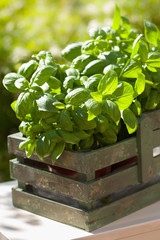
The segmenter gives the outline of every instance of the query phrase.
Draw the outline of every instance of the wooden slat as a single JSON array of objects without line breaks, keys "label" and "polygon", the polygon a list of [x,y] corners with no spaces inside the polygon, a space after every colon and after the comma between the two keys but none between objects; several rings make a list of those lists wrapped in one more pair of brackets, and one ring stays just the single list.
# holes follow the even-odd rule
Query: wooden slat
[{"label": "wooden slat", "polygon": [[88,185],[82,182],[79,182],[73,179],[71,179],[66,177],[60,176],[56,174],[39,169],[19,163],[20,162],[16,159],[12,159],[14,160],[10,160],[10,174],[11,178],[16,179],[21,182],[25,182],[31,185],[38,187],[47,191],[54,192],[68,196],[72,198],[84,201],[88,201]]},{"label": "wooden slat", "polygon": [[61,204],[60,203],[31,194],[28,193],[19,188],[13,188],[12,191],[12,196],[13,204],[14,206],[28,211],[44,217],[64,223],[70,225],[84,229],[88,231],[87,220],[88,222],[88,213],[84,211],[77,208],[74,208],[67,205]]},{"label": "wooden slat", "polygon": [[159,200],[160,198],[160,183],[158,183],[153,185],[135,193],[99,208],[95,209],[96,210],[85,211],[62,204],[25,192],[21,189],[17,188],[12,190],[12,194],[13,202],[14,206],[45,217],[58,221],[71,225],[84,229],[87,231],[92,231],[105,225],[129,214],[146,206]]},{"label": "wooden slat", "polygon": [[121,218],[130,214],[131,213],[136,211],[142,208],[159,200],[160,200],[160,183],[158,182],[159,183],[150,186],[137,192],[123,198],[105,206],[97,209],[95,210],[90,211],[89,216],[89,227],[90,231],[92,231],[105,225],[111,222]]},{"label": "wooden slat", "polygon": [[98,180],[91,182],[93,183],[88,184],[89,186],[89,199],[99,199],[104,198],[109,195],[116,192],[119,192],[128,187],[132,187],[134,190],[134,184],[135,186],[138,182],[138,175],[137,166],[133,166],[131,167],[123,170],[110,175],[106,177],[101,178]]},{"label": "wooden slat", "polygon": [[153,123],[152,126],[152,130],[156,130],[156,129],[160,128],[160,109],[156,109],[158,110],[154,110],[149,112],[143,113],[142,118],[144,117],[145,119],[147,117],[151,119]]},{"label": "wooden slat", "polygon": [[153,148],[158,147],[156,146],[160,146],[160,129],[156,129],[158,130],[153,131]]},{"label": "wooden slat", "polygon": [[16,179],[20,182],[25,182],[41,189],[63,195],[68,196],[72,198],[90,204],[94,200],[99,200],[115,192],[120,191],[124,189],[129,186],[134,186],[137,182],[137,166],[134,166],[106,177],[89,182],[85,183],[78,181],[52,173],[46,171],[22,164],[16,159],[12,159],[14,160],[10,160],[10,172],[11,178]]},{"label": "wooden slat", "polygon": [[[83,152],[78,152],[64,151],[64,152],[60,158],[56,161],[55,166],[57,166],[75,171],[79,172],[77,173],[89,174],[94,177],[94,171],[98,170],[105,167],[109,166],[115,163],[119,162],[137,155],[136,138],[133,137],[109,146],[105,147],[95,150]],[[9,153],[15,154],[17,156],[26,158],[25,152],[21,150],[19,150],[18,146],[21,141],[24,141],[24,139],[20,133],[16,133],[8,136],[8,145]],[[41,161],[34,152],[30,158],[37,161]],[[50,157],[45,158],[46,163],[52,164]],[[91,180],[90,175],[87,180]]]},{"label": "wooden slat", "polygon": [[151,118],[147,117],[141,118],[141,120],[140,125],[137,131],[137,139],[138,157],[138,163],[139,177],[140,181],[144,182],[148,182],[149,181],[153,178],[154,174],[152,163],[153,161],[153,133],[152,126],[153,122]]}]

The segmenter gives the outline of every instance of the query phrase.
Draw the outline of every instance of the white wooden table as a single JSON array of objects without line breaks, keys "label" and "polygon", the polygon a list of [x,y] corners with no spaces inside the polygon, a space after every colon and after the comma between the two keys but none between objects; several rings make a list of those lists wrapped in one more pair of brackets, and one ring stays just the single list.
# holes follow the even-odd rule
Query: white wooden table
[{"label": "white wooden table", "polygon": [[129,215],[90,233],[80,229],[57,222],[46,218],[44,218],[17,208],[13,207],[12,203],[11,190],[12,187],[16,186],[16,181],[12,181],[10,182],[0,183],[0,232],[4,235],[10,240],[36,240],[34,239],[43,240],[69,240],[79,238],[117,229],[123,228],[143,223],[160,219],[160,201]]}]

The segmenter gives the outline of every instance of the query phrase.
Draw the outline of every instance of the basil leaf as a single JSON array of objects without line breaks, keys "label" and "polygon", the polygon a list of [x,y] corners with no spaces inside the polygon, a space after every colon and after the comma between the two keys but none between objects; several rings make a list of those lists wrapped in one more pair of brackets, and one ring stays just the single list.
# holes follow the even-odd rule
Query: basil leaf
[{"label": "basil leaf", "polygon": [[29,83],[23,76],[15,73],[10,73],[6,75],[3,80],[3,84],[6,89],[10,92],[15,93],[22,91],[20,90],[24,90],[28,87]]},{"label": "basil leaf", "polygon": [[127,128],[129,134],[130,134],[134,133],[137,129],[138,125],[138,121],[134,113],[128,108],[122,111],[122,118]]},{"label": "basil leaf", "polygon": [[66,110],[65,110],[61,112],[60,115],[60,125],[61,129],[67,131],[72,132],[73,130],[73,122],[72,124],[70,113]]},{"label": "basil leaf", "polygon": [[62,56],[67,60],[71,62],[72,60],[80,55],[81,55],[81,50],[82,42],[78,42],[76,43],[72,43],[68,45],[61,51]]},{"label": "basil leaf", "polygon": [[140,58],[143,63],[147,60],[148,56],[148,50],[146,44],[142,43],[140,43],[139,46],[139,54]]},{"label": "basil leaf", "polygon": [[156,108],[160,102],[160,98],[159,93],[157,89],[152,89],[151,88],[150,93],[148,97],[145,105],[145,109],[148,110],[152,110]]},{"label": "basil leaf", "polygon": [[116,3],[116,7],[113,19],[112,27],[114,30],[118,30],[120,26],[121,20],[120,10],[117,4]]},{"label": "basil leaf", "polygon": [[90,94],[96,101],[100,103],[101,101],[102,103],[102,98],[103,98],[102,94],[98,92],[91,92],[91,94]]},{"label": "basil leaf", "polygon": [[89,36],[94,39],[105,39],[106,38],[106,34],[104,30],[102,28],[98,27],[94,27],[90,29],[89,32]]},{"label": "basil leaf", "polygon": [[142,93],[144,91],[145,87],[145,75],[142,73],[138,73],[137,75],[137,79],[135,83],[134,90],[135,88],[135,97],[136,97]]},{"label": "basil leaf", "polygon": [[41,86],[50,79],[50,77],[56,74],[57,68],[57,67],[50,66],[44,65],[42,66],[36,70],[36,71],[32,76],[31,81],[31,85],[36,84],[40,86]]},{"label": "basil leaf", "polygon": [[45,135],[47,134],[42,134],[40,135],[39,136],[36,142],[35,150],[38,156],[42,159],[46,156],[49,154],[47,154],[50,147],[50,139]]},{"label": "basil leaf", "polygon": [[157,42],[159,33],[159,31],[156,25],[150,22],[151,21],[144,20],[145,36],[145,37],[148,42],[149,43],[154,45],[157,46]]},{"label": "basil leaf", "polygon": [[58,112],[58,108],[57,110],[53,105],[53,102],[57,101],[51,94],[47,93],[45,93],[45,94],[39,97],[36,101],[38,108],[39,111],[50,112]]},{"label": "basil leaf", "polygon": [[152,52],[148,54],[148,59],[146,61],[147,67],[156,68],[160,68],[160,54],[155,52]]},{"label": "basil leaf", "polygon": [[113,100],[118,106],[120,110],[123,110],[129,107],[131,104],[134,98],[133,96],[134,92],[133,87],[132,88],[131,84],[128,83],[124,81],[122,82],[120,82],[117,88],[113,94],[111,96],[111,100]]},{"label": "basil leaf", "polygon": [[66,104],[70,104],[75,106],[79,106],[89,98],[90,94],[88,90],[83,88],[77,88],[67,94],[65,98],[65,102]]},{"label": "basil leaf", "polygon": [[143,36],[143,34],[139,34],[141,35],[137,35],[139,36],[134,40],[132,49],[131,58],[133,58],[137,53],[139,49],[139,45],[140,41]]},{"label": "basil leaf", "polygon": [[63,142],[59,142],[61,143],[57,143],[53,150],[52,157],[51,155],[52,160],[52,164],[54,164],[57,159],[61,156],[65,148],[65,143]]},{"label": "basil leaf", "polygon": [[22,64],[18,70],[18,74],[19,74],[25,77],[26,79],[30,77],[34,72],[37,68],[38,66],[38,62],[34,60],[30,60],[29,62]]},{"label": "basil leaf", "polygon": [[65,143],[77,144],[80,140],[73,132],[69,132],[59,129],[58,128],[58,132],[63,139]]},{"label": "basil leaf", "polygon": [[21,119],[25,119],[26,115],[31,114],[34,112],[35,113],[37,109],[36,106],[36,104],[33,93],[29,92],[24,92],[20,94],[15,105],[15,110],[17,117],[19,117]]},{"label": "basil leaf", "polygon": [[100,114],[101,114],[102,110],[101,104],[99,103],[95,100],[91,98],[89,99],[85,102],[85,105],[88,111],[88,121],[92,120],[93,119]]},{"label": "basil leaf", "polygon": [[98,90],[101,94],[102,92],[102,95],[106,95],[106,94],[108,95],[113,93],[117,87],[118,83],[118,77],[115,71],[111,70],[109,70],[101,80],[98,86]]},{"label": "basil leaf", "polygon": [[103,104],[103,110],[105,114],[106,114],[117,124],[119,123],[121,116],[120,111],[117,104],[114,102],[110,100],[106,100]]},{"label": "basil leaf", "polygon": [[136,100],[131,104],[130,108],[131,110],[136,116],[140,116],[142,112],[141,105],[141,103],[137,100]]},{"label": "basil leaf", "polygon": [[94,138],[92,135],[86,139],[80,141],[79,144],[80,149],[83,150],[91,149],[94,143]]},{"label": "basil leaf", "polygon": [[95,118],[97,126],[96,128],[97,132],[103,133],[103,131],[104,133],[107,128],[108,130],[109,124],[108,118],[103,115],[100,115]]},{"label": "basil leaf", "polygon": [[76,110],[72,112],[72,118],[74,122],[79,128],[81,130],[87,130],[94,129],[96,127],[96,123],[95,119],[94,119],[90,121],[86,120],[88,119],[88,116],[87,111],[81,108],[76,108],[78,109],[74,109]]},{"label": "basil leaf", "polygon": [[122,77],[129,78],[137,78],[137,74],[142,71],[142,69],[139,63],[139,62],[136,61],[132,59],[128,61],[127,67],[126,65],[123,71],[122,76]]}]

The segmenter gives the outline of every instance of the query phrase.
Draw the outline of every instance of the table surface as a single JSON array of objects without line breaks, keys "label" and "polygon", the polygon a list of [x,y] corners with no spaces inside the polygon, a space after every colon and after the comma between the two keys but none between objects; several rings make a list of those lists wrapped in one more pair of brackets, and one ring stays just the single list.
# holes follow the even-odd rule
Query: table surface
[{"label": "table surface", "polygon": [[160,220],[160,201],[133,213],[125,217],[111,223],[101,228],[89,233],[83,230],[70,226],[36,215],[20,209],[16,208],[12,205],[11,188],[17,186],[16,181],[9,181],[11,182],[0,183],[0,232],[10,240],[36,240],[34,239],[43,240],[71,240],[85,237],[111,231],[115,231],[118,229],[134,226],[156,220]]}]

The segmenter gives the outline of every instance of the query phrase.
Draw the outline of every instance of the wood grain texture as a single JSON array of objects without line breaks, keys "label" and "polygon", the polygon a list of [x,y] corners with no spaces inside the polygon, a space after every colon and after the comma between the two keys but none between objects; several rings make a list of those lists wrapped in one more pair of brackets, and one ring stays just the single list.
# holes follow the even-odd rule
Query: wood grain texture
[{"label": "wood grain texture", "polygon": [[[109,166],[113,164],[124,160],[135,156],[137,155],[136,138],[133,137],[109,146],[108,146],[95,150],[88,151],[84,152],[78,152],[64,151],[64,152],[60,158],[56,161],[55,166],[57,166],[75,171],[79,173],[88,174],[93,174],[96,170]],[[20,133],[16,133],[8,136],[8,145],[9,153],[13,154],[20,157],[26,157],[25,152],[19,149],[18,147],[20,142],[24,141],[24,139]],[[30,158],[36,161],[41,161],[37,156],[35,152],[34,152]],[[46,163],[52,164],[50,157],[45,158]],[[90,177],[89,180],[91,180]]]},{"label": "wood grain texture", "polygon": [[105,225],[129,214],[150,204],[155,202],[160,199],[160,182],[151,186],[141,190],[136,193],[130,195],[125,197],[99,208],[93,209],[95,210],[86,211],[53,201],[26,192],[19,188],[12,189],[12,197],[14,206],[45,217],[70,225],[83,229],[87,231],[92,231]]}]

